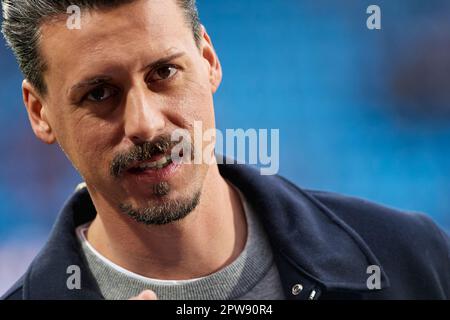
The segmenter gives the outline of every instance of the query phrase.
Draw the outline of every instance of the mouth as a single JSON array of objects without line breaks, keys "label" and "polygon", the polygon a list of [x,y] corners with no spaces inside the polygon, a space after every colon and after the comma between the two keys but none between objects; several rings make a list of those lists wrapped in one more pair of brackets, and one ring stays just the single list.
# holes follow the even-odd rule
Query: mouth
[{"label": "mouth", "polygon": [[128,168],[128,172],[136,174],[142,173],[148,170],[152,170],[154,171],[166,168],[167,167],[173,163],[171,156],[172,155],[161,155],[163,154],[155,156],[146,161],[140,162],[136,164],[129,169]]}]

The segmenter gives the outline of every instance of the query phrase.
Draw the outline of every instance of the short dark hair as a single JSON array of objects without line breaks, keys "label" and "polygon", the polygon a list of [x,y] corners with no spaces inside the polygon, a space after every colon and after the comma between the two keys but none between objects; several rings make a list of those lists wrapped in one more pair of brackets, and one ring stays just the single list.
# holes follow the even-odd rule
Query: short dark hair
[{"label": "short dark hair", "polygon": [[[76,5],[83,9],[113,8],[124,4],[132,2],[136,0],[62,0],[58,1],[50,0],[2,0],[3,21],[2,26],[2,32],[9,46],[15,55],[21,70],[25,77],[37,90],[40,94],[45,95],[47,91],[43,76],[46,66],[45,62],[39,51],[40,26],[48,19],[63,14],[67,14],[67,8],[72,5]],[[185,13],[186,19],[192,29],[195,41],[198,47],[201,37],[201,27],[197,8],[196,4],[196,0],[175,0]]]}]

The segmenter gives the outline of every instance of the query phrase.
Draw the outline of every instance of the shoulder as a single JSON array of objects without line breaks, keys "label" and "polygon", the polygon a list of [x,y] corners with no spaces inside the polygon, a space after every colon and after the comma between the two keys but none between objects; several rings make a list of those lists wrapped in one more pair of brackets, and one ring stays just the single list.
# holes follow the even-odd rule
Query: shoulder
[{"label": "shoulder", "polygon": [[315,206],[354,230],[375,255],[388,275],[395,293],[389,298],[399,298],[395,294],[404,293],[413,294],[410,296],[427,298],[434,297],[450,297],[450,240],[449,235],[437,226],[430,217],[421,213],[403,211],[360,198],[329,192],[310,190],[300,188],[283,177],[278,177],[279,189],[288,195],[283,199],[301,199],[297,201],[309,201]]},{"label": "shoulder", "polygon": [[436,225],[430,217],[422,213],[403,211],[363,199],[334,193],[308,190],[303,191],[319,204],[330,210],[362,235],[368,238],[383,236],[385,241],[396,239],[401,240],[411,245],[420,242],[424,242],[428,243],[433,242],[448,250],[448,235]]},{"label": "shoulder", "polygon": [[0,297],[0,300],[23,300],[23,278],[25,277],[21,277],[4,295]]},{"label": "shoulder", "polygon": [[401,288],[406,292],[417,291],[417,297],[424,292],[430,293],[434,292],[436,297],[450,297],[450,242],[449,235],[437,226],[430,217],[421,213],[405,212],[362,199],[333,193],[307,190],[302,191],[325,210],[328,210],[352,228],[365,242],[379,260],[383,269],[387,272],[393,286],[397,288]]},{"label": "shoulder", "polygon": [[449,236],[435,224],[430,217],[422,213],[404,211],[373,202],[365,199],[329,192],[305,189],[300,188],[288,180],[282,177],[278,177],[280,183],[284,185],[284,190],[289,193],[291,198],[298,197],[307,198],[322,210],[326,210],[332,213],[351,227],[360,234],[368,238],[379,238],[383,235],[384,240],[388,241],[388,236],[396,238],[400,238],[410,244],[423,241],[428,243],[435,242],[448,252],[449,248]]}]

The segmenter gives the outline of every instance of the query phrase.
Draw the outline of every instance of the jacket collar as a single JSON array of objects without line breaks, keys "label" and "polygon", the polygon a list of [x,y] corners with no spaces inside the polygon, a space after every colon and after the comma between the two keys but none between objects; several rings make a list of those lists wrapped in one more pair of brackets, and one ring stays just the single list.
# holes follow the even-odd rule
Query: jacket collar
[{"label": "jacket collar", "polygon": [[[368,265],[382,266],[371,250],[359,234],[329,209],[308,193],[280,176],[261,176],[259,170],[241,165],[219,166],[221,174],[232,183],[238,186],[254,207],[255,211],[261,219],[271,242],[287,298],[296,299],[316,299],[322,291],[367,292]],[[381,289],[390,286],[389,279],[381,267]],[[305,289],[297,295],[293,292],[297,284]]]},{"label": "jacket collar", "polygon": [[[323,290],[368,291],[366,282],[369,275],[366,272],[368,265],[381,265],[368,246],[357,233],[327,208],[307,193],[279,176],[261,176],[258,170],[244,165],[222,164],[219,168],[221,175],[239,189],[260,218],[271,242],[275,258],[285,292],[286,297],[292,299],[316,299]],[[75,192],[64,206],[56,221],[47,243],[32,263],[24,278],[24,298],[33,299],[102,299],[101,293],[81,253],[80,245],[75,233],[76,227],[93,219],[97,213],[86,188]],[[81,283],[81,290],[74,289],[69,290],[67,286],[69,265],[80,267]],[[381,288],[389,287],[389,280],[382,269],[381,274]]]}]

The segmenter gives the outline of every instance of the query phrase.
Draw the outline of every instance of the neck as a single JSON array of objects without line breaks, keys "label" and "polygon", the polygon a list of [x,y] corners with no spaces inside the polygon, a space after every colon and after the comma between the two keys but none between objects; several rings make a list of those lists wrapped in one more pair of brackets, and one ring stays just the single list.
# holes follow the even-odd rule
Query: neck
[{"label": "neck", "polygon": [[209,167],[205,181],[200,202],[196,209],[185,218],[177,222],[159,226],[146,226],[136,222],[118,212],[112,207],[107,206],[102,210],[102,201],[91,195],[98,213],[88,231],[87,237],[92,246],[104,256],[118,265],[135,273],[151,278],[169,280],[179,280],[203,277],[221,269],[235,260],[245,247],[247,231],[245,216],[238,193],[221,177],[217,165]]}]

